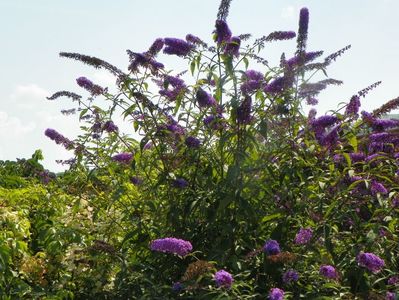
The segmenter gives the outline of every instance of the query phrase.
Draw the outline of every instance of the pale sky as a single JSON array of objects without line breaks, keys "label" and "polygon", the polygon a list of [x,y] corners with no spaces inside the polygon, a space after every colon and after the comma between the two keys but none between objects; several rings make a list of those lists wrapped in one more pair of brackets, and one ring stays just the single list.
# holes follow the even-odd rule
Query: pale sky
[{"label": "pale sky", "polygon": [[[46,128],[53,128],[72,139],[80,132],[76,116],[63,116],[59,110],[73,107],[68,99],[60,99],[55,102],[49,102],[44,98],[59,90],[68,90],[86,95],[75,83],[76,77],[85,76],[101,85],[112,87],[113,79],[105,72],[101,72],[75,61],[58,57],[59,51],[76,52],[96,56],[110,62],[122,69],[127,69],[128,61],[125,49],[143,53],[157,37],[171,37],[184,38],[187,33],[192,33],[210,42],[219,0],[149,0],[145,1],[127,0],[0,0],[0,116],[0,160],[30,157],[36,149],[42,149],[45,157],[44,166],[53,171],[59,171],[63,168],[55,163],[55,159],[66,159],[73,156],[43,135]],[[399,68],[399,27],[397,23],[399,16],[399,0],[233,0],[227,21],[234,34],[251,33],[256,38],[276,30],[297,30],[299,8],[306,6],[310,12],[308,51],[324,50],[326,55],[351,43],[352,49],[329,68],[329,76],[344,81],[344,86],[331,87],[320,95],[317,110],[321,113],[336,108],[339,102],[347,101],[351,95],[380,79],[383,83],[362,100],[362,109],[371,110],[380,106],[386,101],[399,96],[398,72]],[[272,62],[277,62],[283,50],[289,58],[295,51],[295,40],[270,44],[263,52],[263,57]],[[178,72],[182,71],[178,58],[161,55],[159,60]],[[125,130],[133,130],[126,126]]]}]

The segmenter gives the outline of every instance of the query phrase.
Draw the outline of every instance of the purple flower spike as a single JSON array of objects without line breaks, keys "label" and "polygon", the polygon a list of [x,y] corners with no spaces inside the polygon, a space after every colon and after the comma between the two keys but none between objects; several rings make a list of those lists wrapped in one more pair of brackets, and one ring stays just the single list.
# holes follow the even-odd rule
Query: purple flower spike
[{"label": "purple flower spike", "polygon": [[278,77],[272,81],[267,85],[266,86],[264,90],[265,93],[275,94],[276,93],[281,93],[286,85],[286,78],[284,77]]},{"label": "purple flower spike", "polygon": [[299,275],[297,271],[293,270],[289,270],[284,273],[282,278],[284,283],[288,284],[292,282],[298,281],[299,277]]},{"label": "purple flower spike", "polygon": [[298,48],[298,52],[300,53],[304,51],[306,47],[306,45],[308,34],[309,14],[309,12],[307,8],[303,8],[300,10],[299,23],[298,36],[297,40]]},{"label": "purple flower spike", "polygon": [[371,193],[374,195],[379,194],[377,193],[383,194],[387,194],[388,192],[388,191],[384,186],[384,185],[374,180],[371,183]]},{"label": "purple flower spike", "polygon": [[181,178],[178,178],[173,181],[172,185],[176,188],[182,189],[188,187],[188,183],[185,179]]},{"label": "purple flower spike", "polygon": [[237,123],[242,125],[249,124],[251,121],[251,113],[252,101],[250,96],[246,96],[245,98],[239,106],[238,105],[237,112]]},{"label": "purple flower spike", "polygon": [[222,20],[217,20],[216,23],[216,31],[215,29],[216,37],[216,41],[218,45],[222,44],[223,42],[227,42],[231,39],[232,35],[232,34],[226,22]]},{"label": "purple flower spike", "polygon": [[339,276],[338,275],[334,267],[330,265],[322,265],[319,270],[319,274],[327,278],[331,279],[335,279]]},{"label": "purple flower spike", "polygon": [[239,51],[241,43],[241,42],[240,38],[236,37],[232,37],[231,39],[226,45],[224,52],[225,54],[230,55],[237,57],[239,56]]},{"label": "purple flower spike", "polygon": [[201,144],[200,140],[192,136],[190,136],[186,138],[185,143],[188,146],[186,147],[193,148],[199,148]]},{"label": "purple flower spike", "polygon": [[150,245],[151,250],[160,252],[176,254],[180,256],[185,256],[192,251],[193,248],[191,242],[180,239],[174,238],[164,238],[162,239],[157,239],[152,241]]},{"label": "purple flower spike", "polygon": [[386,293],[385,300],[396,300],[397,298],[397,297],[396,293],[392,292],[387,291],[389,292]]},{"label": "purple flower spike", "polygon": [[215,282],[218,288],[219,287],[229,288],[231,287],[234,280],[232,275],[228,272],[224,270],[220,270],[215,273],[214,278]]},{"label": "purple flower spike", "polygon": [[268,299],[271,300],[283,300],[284,298],[284,291],[278,288],[272,288],[269,293],[268,295]]},{"label": "purple flower spike", "polygon": [[267,254],[268,255],[275,255],[281,252],[279,244],[276,240],[268,240],[263,247],[263,252]]},{"label": "purple flower spike", "polygon": [[112,122],[114,121],[107,121],[103,126],[103,130],[107,131],[109,133],[113,132],[117,132],[118,131],[118,127]]},{"label": "purple flower spike", "polygon": [[182,283],[178,282],[175,282],[172,287],[172,289],[173,291],[178,293],[178,292],[182,291],[184,287],[183,287]]},{"label": "purple flower spike", "polygon": [[295,244],[302,245],[309,243],[313,235],[313,230],[310,228],[301,228],[297,234],[295,238]]},{"label": "purple flower spike", "polygon": [[389,278],[387,283],[390,285],[395,285],[399,283],[399,276],[397,275]]},{"label": "purple flower spike", "polygon": [[373,273],[378,273],[381,271],[385,264],[383,259],[372,253],[360,253],[356,258],[359,265],[359,266],[367,268],[367,269]]},{"label": "purple flower spike", "polygon": [[121,153],[114,155],[112,158],[112,160],[116,161],[116,162],[128,164],[132,159],[133,158],[133,154],[131,153]]},{"label": "purple flower spike", "polygon": [[216,105],[216,100],[209,94],[202,89],[200,87],[197,91],[196,95],[196,99],[198,104],[198,106],[203,108],[206,107],[210,107]]},{"label": "purple flower spike", "polygon": [[164,40],[161,38],[157,38],[150,47],[147,53],[152,56],[154,57],[155,56],[161,51],[164,45]]},{"label": "purple flower spike", "polygon": [[164,40],[165,46],[164,50],[163,50],[165,54],[181,56],[183,57],[189,54],[194,48],[194,46],[181,39],[173,38],[165,38]]},{"label": "purple flower spike", "polygon": [[284,40],[288,40],[294,38],[296,35],[296,33],[292,31],[276,31],[271,33],[266,37],[266,41],[273,41]]},{"label": "purple flower spike", "polygon": [[81,87],[85,89],[90,92],[93,96],[100,95],[105,92],[105,89],[104,89],[98,85],[95,84],[91,81],[85,77],[80,77],[76,79],[77,84]]},{"label": "purple flower spike", "polygon": [[74,145],[72,141],[71,141],[67,138],[53,129],[49,128],[45,130],[45,135],[51,139],[52,140],[56,142],[56,144],[60,144],[64,146],[67,149],[72,149]]},{"label": "purple flower spike", "polygon": [[350,100],[346,108],[345,113],[347,115],[352,115],[356,117],[357,119],[358,115],[359,109],[361,105],[360,101],[360,97],[356,95],[354,95]]}]

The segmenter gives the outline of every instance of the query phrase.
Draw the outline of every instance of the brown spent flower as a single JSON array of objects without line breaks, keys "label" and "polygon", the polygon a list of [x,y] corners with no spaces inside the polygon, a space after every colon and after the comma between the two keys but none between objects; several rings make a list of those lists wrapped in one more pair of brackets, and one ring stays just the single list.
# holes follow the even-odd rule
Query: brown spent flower
[{"label": "brown spent flower", "polygon": [[181,280],[182,281],[189,281],[197,278],[211,270],[213,268],[213,264],[207,261],[201,260],[199,260],[189,264]]},{"label": "brown spent flower", "polygon": [[298,257],[294,254],[289,252],[282,252],[275,255],[273,255],[267,256],[267,258],[270,262],[275,263],[289,263],[294,262],[297,258]]}]

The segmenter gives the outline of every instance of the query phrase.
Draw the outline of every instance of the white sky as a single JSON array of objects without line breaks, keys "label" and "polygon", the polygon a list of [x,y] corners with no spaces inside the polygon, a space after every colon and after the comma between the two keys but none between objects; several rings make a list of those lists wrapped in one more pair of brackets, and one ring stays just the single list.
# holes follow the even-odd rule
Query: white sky
[{"label": "white sky", "polygon": [[[175,37],[182,38],[189,32],[210,41],[219,1],[215,0],[149,0],[145,1],[131,0],[34,0],[0,0],[0,37],[2,41],[0,51],[0,160],[28,157],[37,149],[42,149],[45,156],[44,165],[52,171],[58,171],[63,168],[55,163],[55,159],[66,159],[72,156],[43,135],[44,130],[50,126],[71,139],[79,133],[79,125],[75,117],[64,116],[58,111],[72,107],[67,99],[60,99],[55,102],[49,102],[44,98],[59,90],[68,90],[84,94],[75,83],[76,77],[85,76],[101,85],[112,86],[112,78],[105,72],[100,72],[77,62],[57,57],[60,51],[77,52],[96,56],[110,62],[124,70],[128,65],[125,49],[142,52],[158,37]],[[330,88],[319,97],[320,103],[317,108],[320,113],[336,108],[338,103],[349,99],[352,94],[379,80],[384,83],[363,100],[362,109],[371,110],[381,105],[386,101],[399,96],[398,74],[399,64],[399,27],[397,23],[399,15],[399,1],[391,0],[233,0],[228,21],[234,34],[252,33],[255,38],[277,30],[297,30],[299,8],[306,6],[310,11],[310,24],[308,50],[324,50],[326,55],[352,43],[352,48],[329,69],[329,76],[344,81],[344,86]],[[283,50],[290,56],[295,52],[295,41],[269,44],[262,54],[271,62],[277,62]],[[178,58],[161,56],[160,60],[171,68],[177,65]]]}]

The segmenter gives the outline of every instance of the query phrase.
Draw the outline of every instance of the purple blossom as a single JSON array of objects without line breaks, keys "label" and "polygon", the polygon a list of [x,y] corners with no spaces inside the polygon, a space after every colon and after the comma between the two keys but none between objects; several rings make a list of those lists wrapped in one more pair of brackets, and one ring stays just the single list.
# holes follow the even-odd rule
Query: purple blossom
[{"label": "purple blossom", "polygon": [[216,29],[215,31],[216,37],[216,41],[219,45],[223,43],[223,42],[227,42],[231,40],[232,34],[226,22],[222,20],[217,20],[215,25]]},{"label": "purple blossom", "polygon": [[274,94],[282,92],[286,85],[286,81],[287,81],[285,77],[278,77],[276,78],[268,84],[266,86],[264,89],[264,92]]},{"label": "purple blossom", "polygon": [[311,108],[308,114],[308,118],[311,124],[312,124],[315,119],[315,117],[317,114],[317,113],[316,109],[312,108],[312,110]]},{"label": "purple blossom", "polygon": [[328,115],[324,115],[312,121],[312,126],[315,128],[325,128],[333,125],[338,122],[338,118],[335,116]]},{"label": "purple blossom", "polygon": [[264,75],[260,72],[253,70],[247,70],[245,73],[245,77],[249,79],[247,80],[261,81],[263,81],[264,77]]},{"label": "purple blossom", "polygon": [[188,187],[188,183],[185,179],[181,178],[176,178],[172,183],[173,187],[181,189]]},{"label": "purple blossom", "polygon": [[150,68],[153,73],[157,72],[160,69],[164,68],[163,64],[156,61],[152,58],[150,54],[146,53],[137,53],[129,50],[127,51],[130,57],[131,62],[128,68],[130,71],[134,72],[138,71],[139,66],[140,67],[146,67]]},{"label": "purple blossom", "polygon": [[314,60],[319,57],[323,54],[323,51],[317,51],[313,52],[307,52],[293,57],[287,60],[286,63],[290,68],[295,68],[293,67],[301,66],[305,64]]},{"label": "purple blossom", "polygon": [[395,285],[399,283],[399,275],[395,275],[397,276],[393,276],[389,278],[387,283],[390,285]]},{"label": "purple blossom", "polygon": [[370,134],[369,136],[369,140],[372,142],[389,142],[391,137],[389,133],[385,132],[381,132],[383,133],[378,133]]},{"label": "purple blossom", "polygon": [[231,287],[234,280],[232,275],[228,272],[224,270],[218,270],[214,275],[214,279],[217,286],[218,287],[230,288]]},{"label": "purple blossom", "polygon": [[64,146],[67,149],[72,149],[74,145],[72,141],[71,141],[67,138],[53,129],[49,128],[45,130],[45,135],[51,139],[52,140],[56,142],[56,144],[60,144]]},{"label": "purple blossom", "polygon": [[298,281],[299,277],[299,275],[297,271],[293,270],[287,270],[283,275],[282,279],[284,283],[288,284],[292,282]]},{"label": "purple blossom", "polygon": [[131,183],[135,185],[136,186],[137,186],[141,185],[143,181],[140,177],[134,176],[133,175],[130,179]]},{"label": "purple blossom", "polygon": [[308,34],[309,14],[309,12],[307,8],[302,8],[300,11],[299,21],[298,38],[297,36],[298,52],[300,53],[304,51],[306,47],[306,45]]},{"label": "purple blossom", "polygon": [[242,93],[244,94],[248,94],[253,92],[261,88],[262,84],[261,82],[254,80],[249,80],[245,82],[240,86],[240,88]]},{"label": "purple blossom", "polygon": [[203,121],[205,126],[211,129],[216,130],[217,130],[223,127],[223,123],[222,122],[224,118],[222,118],[224,117],[220,114],[216,115],[209,115],[205,117]]},{"label": "purple blossom", "polygon": [[310,228],[301,228],[297,234],[296,233],[295,241],[294,239],[295,244],[302,245],[309,243],[313,235],[313,230]]},{"label": "purple blossom", "polygon": [[273,288],[269,291],[268,298],[270,300],[283,300],[284,298],[284,291],[281,289],[277,288]]},{"label": "purple blossom", "polygon": [[307,97],[306,99],[306,103],[309,105],[313,105],[311,106],[317,105],[319,101],[317,101],[319,100],[313,97]]},{"label": "purple blossom", "polygon": [[175,282],[172,287],[172,289],[174,292],[178,292],[182,291],[184,287],[183,287],[182,283],[178,282]]},{"label": "purple blossom", "polygon": [[196,96],[196,100],[198,104],[198,106],[202,108],[207,107],[215,106],[216,104],[216,100],[209,94],[201,88],[200,87],[197,91]]},{"label": "purple blossom", "polygon": [[367,269],[373,273],[377,273],[381,271],[385,264],[383,259],[372,253],[360,253],[356,258],[359,265],[359,266],[367,268]]},{"label": "purple blossom", "polygon": [[230,41],[226,44],[224,51],[225,54],[230,55],[237,57],[239,56],[239,51],[241,43],[241,41],[239,37],[232,37]]},{"label": "purple blossom", "polygon": [[171,253],[176,254],[180,256],[185,256],[192,251],[193,248],[191,242],[180,239],[170,237],[170,238],[157,239],[152,241],[150,245],[150,249],[154,251],[157,251],[167,253]]},{"label": "purple blossom", "polygon": [[150,47],[147,53],[148,54],[154,57],[155,56],[161,51],[164,45],[164,40],[161,38],[157,38]]},{"label": "purple blossom", "polygon": [[103,94],[106,91],[100,86],[95,84],[91,81],[85,77],[80,77],[76,79],[77,84],[88,91],[94,96]]},{"label": "purple blossom", "polygon": [[331,279],[335,279],[339,276],[338,275],[335,268],[333,266],[329,265],[322,265],[319,270],[319,274],[327,278]]},{"label": "purple blossom", "polygon": [[374,119],[374,120],[371,125],[373,129],[373,130],[381,132],[381,131],[385,131],[386,129],[398,127],[399,125],[399,120],[387,119]]},{"label": "purple blossom", "polygon": [[389,292],[386,293],[385,300],[396,300],[397,298],[397,297],[396,293],[392,292],[387,291]]},{"label": "purple blossom", "polygon": [[187,34],[186,37],[186,41],[193,44],[199,44],[201,45],[205,43],[198,37],[191,34]]},{"label": "purple blossom", "polygon": [[353,163],[360,162],[365,160],[365,154],[362,152],[359,152],[355,153],[349,153],[350,159],[351,157],[351,162]]},{"label": "purple blossom", "polygon": [[384,185],[374,180],[372,180],[371,185],[371,192],[374,196],[375,195],[379,193],[383,194],[387,194],[388,192],[388,191],[384,186]]},{"label": "purple blossom", "polygon": [[296,35],[296,33],[292,31],[277,31],[270,33],[266,38],[265,40],[268,41],[288,40],[294,38]]},{"label": "purple blossom", "polygon": [[268,255],[275,255],[281,252],[279,244],[276,240],[267,240],[263,247],[263,252],[267,254]]},{"label": "purple blossom", "polygon": [[357,119],[358,115],[359,109],[361,105],[359,96],[355,95],[353,96],[352,96],[346,108],[345,113],[347,115],[352,115],[356,117]]},{"label": "purple blossom", "polygon": [[194,46],[181,39],[173,38],[166,38],[164,39],[165,47],[163,51],[165,54],[181,56],[185,56],[189,54],[194,48]]},{"label": "purple blossom", "polygon": [[103,130],[107,131],[109,133],[113,132],[117,132],[118,131],[118,127],[112,122],[114,121],[108,120],[110,121],[106,121],[103,126]]},{"label": "purple blossom", "polygon": [[187,147],[192,148],[199,148],[201,144],[201,143],[199,139],[193,136],[188,136],[185,140],[185,145],[186,143]]},{"label": "purple blossom", "polygon": [[133,158],[133,154],[132,153],[122,152],[124,153],[120,153],[113,156],[112,159],[113,160],[117,162],[122,163],[128,164],[132,159]]},{"label": "purple blossom", "polygon": [[365,111],[362,111],[361,114],[362,114],[362,118],[365,123],[368,123],[370,124],[376,119],[372,116],[373,115]]},{"label": "purple blossom", "polygon": [[251,113],[252,101],[250,96],[246,96],[244,100],[242,102],[237,108],[237,123],[240,124],[244,124],[242,125],[249,124],[251,121]]}]

